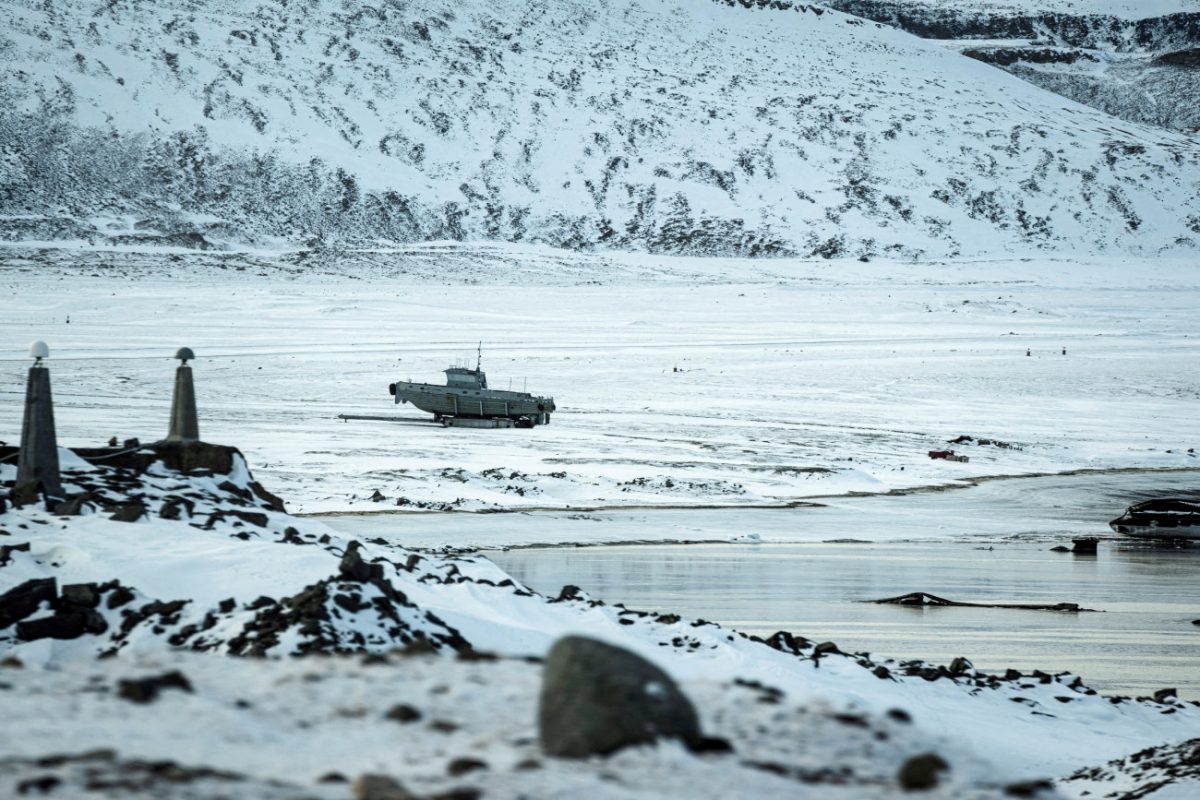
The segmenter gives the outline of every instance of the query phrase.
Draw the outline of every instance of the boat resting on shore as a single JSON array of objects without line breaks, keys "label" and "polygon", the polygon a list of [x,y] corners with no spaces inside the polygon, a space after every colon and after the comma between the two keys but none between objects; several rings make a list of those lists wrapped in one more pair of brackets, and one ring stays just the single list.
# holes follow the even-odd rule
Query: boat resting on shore
[{"label": "boat resting on shore", "polygon": [[1200,501],[1175,498],[1162,498],[1144,501],[1130,506],[1122,516],[1111,521],[1109,525],[1117,533],[1140,538],[1187,540],[1200,541]]},{"label": "boat resting on shore", "polygon": [[534,395],[526,392],[488,389],[486,375],[477,364],[476,368],[451,367],[443,371],[447,378],[445,385],[406,381],[399,381],[388,386],[396,404],[407,402],[433,415],[435,421],[444,423],[454,419],[509,419],[514,421],[517,427],[531,427],[542,424],[549,424],[551,414],[556,408],[553,398]]}]

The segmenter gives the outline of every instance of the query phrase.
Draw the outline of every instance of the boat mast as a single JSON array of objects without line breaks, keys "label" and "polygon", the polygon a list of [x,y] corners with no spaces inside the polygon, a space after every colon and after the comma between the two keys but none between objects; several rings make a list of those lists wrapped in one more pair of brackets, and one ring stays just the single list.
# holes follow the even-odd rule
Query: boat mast
[{"label": "boat mast", "polygon": [[481,367],[481,340],[478,345],[477,354],[477,362],[476,371],[478,372]]}]

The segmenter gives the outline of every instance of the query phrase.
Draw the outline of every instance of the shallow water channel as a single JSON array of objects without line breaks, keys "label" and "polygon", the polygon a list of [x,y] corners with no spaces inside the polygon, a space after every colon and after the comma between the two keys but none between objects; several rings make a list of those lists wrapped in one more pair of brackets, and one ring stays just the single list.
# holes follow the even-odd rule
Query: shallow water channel
[{"label": "shallow water channel", "polygon": [[[843,649],[946,663],[960,654],[984,669],[1072,671],[1105,693],[1143,695],[1170,685],[1188,699],[1200,699],[1200,604],[1200,545],[1165,546],[1115,536],[1105,524],[1133,502],[1159,495],[1200,496],[1200,471],[1132,471],[990,480],[974,487],[894,496],[839,497],[818,500],[824,507],[785,509],[642,509],[491,514],[439,514],[324,517],[326,522],[346,534],[364,538],[379,536],[410,547],[477,547],[517,579],[551,596],[570,583],[607,602],[707,619],[753,634],[789,630],[812,639],[836,641]],[[1074,602],[1099,612],[1083,613],[965,608],[917,608],[868,604],[863,601],[921,591],[964,602]],[[1088,534],[1105,537],[1095,557],[1052,552],[1050,548]]]},{"label": "shallow water channel", "polygon": [[[781,628],[818,640],[835,640],[843,649],[946,663],[963,654],[981,669],[1072,670],[1100,692],[1139,695],[1170,685],[1190,699],[1200,699],[1200,627],[1191,623],[1200,617],[1200,547],[1164,548],[1133,542],[1103,542],[1096,557],[1050,552],[1048,544],[1011,543],[991,545],[945,542],[858,544],[718,544],[623,546],[521,550],[488,553],[506,572],[543,593],[555,593],[564,583],[576,584],[598,598],[619,601],[634,609],[666,611],[715,621],[748,633],[768,634]],[[860,602],[922,590],[954,600],[977,602],[1075,602],[1097,613],[944,607],[916,608]]]},{"label": "shallow water channel", "polygon": [[[735,525],[732,535],[760,532],[764,542],[522,549],[487,554],[515,577],[543,593],[555,593],[563,584],[576,584],[596,597],[638,609],[668,611],[708,619],[754,634],[788,630],[813,639],[836,641],[843,649],[946,663],[962,654],[984,669],[1071,670],[1103,692],[1141,695],[1169,685],[1190,699],[1200,699],[1200,612],[1200,545],[1172,546],[1114,537],[1103,523],[1129,503],[1161,493],[1195,495],[1196,473],[1131,473],[993,481],[970,489],[889,497],[841,498],[824,508],[789,511],[791,534],[783,534],[782,525],[755,526],[755,515],[691,512],[694,528],[710,532],[723,519]],[[878,605],[862,602],[920,590],[963,602],[1074,602],[1096,613]],[[1086,534],[1105,536],[1095,557],[1052,552],[1051,547]]]}]

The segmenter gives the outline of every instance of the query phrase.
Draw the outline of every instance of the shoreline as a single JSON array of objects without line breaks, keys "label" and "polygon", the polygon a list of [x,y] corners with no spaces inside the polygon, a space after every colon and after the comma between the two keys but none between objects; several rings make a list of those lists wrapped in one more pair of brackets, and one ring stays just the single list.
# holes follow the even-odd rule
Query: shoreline
[{"label": "shoreline", "polygon": [[548,506],[536,506],[487,509],[356,510],[320,512],[296,512],[293,516],[304,518],[401,516],[543,514],[655,511],[683,511],[790,510],[802,508],[825,508],[826,504],[809,501],[856,498],[893,497],[945,492],[973,488],[990,482],[1063,477],[1187,473],[1200,473],[1199,465],[1195,467],[1135,467],[1081,468],[1069,470],[964,477],[949,483],[933,484],[875,492],[852,491],[843,493],[807,496],[778,504],[749,503],[743,504],[638,504],[552,507]]}]

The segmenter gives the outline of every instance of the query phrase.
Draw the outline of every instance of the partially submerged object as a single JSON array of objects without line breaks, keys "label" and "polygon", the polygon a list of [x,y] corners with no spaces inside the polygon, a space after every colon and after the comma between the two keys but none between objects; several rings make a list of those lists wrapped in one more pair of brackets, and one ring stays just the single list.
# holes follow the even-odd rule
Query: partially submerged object
[{"label": "partially submerged object", "polygon": [[435,421],[449,425],[465,419],[510,419],[516,427],[532,427],[539,424],[549,424],[551,414],[556,408],[553,398],[534,395],[526,392],[488,389],[486,374],[481,370],[481,358],[473,369],[456,365],[444,370],[447,380],[445,385],[405,381],[399,381],[388,386],[389,393],[393,395],[397,404],[407,402],[424,411],[433,414]]},{"label": "partially submerged object", "polygon": [[1175,498],[1162,498],[1144,501],[1130,506],[1123,515],[1111,521],[1109,526],[1116,532],[1133,537],[1155,539],[1200,540],[1200,501]]},{"label": "partially submerged object", "polygon": [[926,607],[930,606],[945,607],[962,607],[1054,611],[1075,613],[1080,612],[1094,612],[1095,609],[1082,608],[1076,603],[1065,602],[1052,604],[1040,603],[983,603],[963,602],[946,599],[926,592],[914,592],[903,595],[869,601],[875,604],[884,604]]}]

